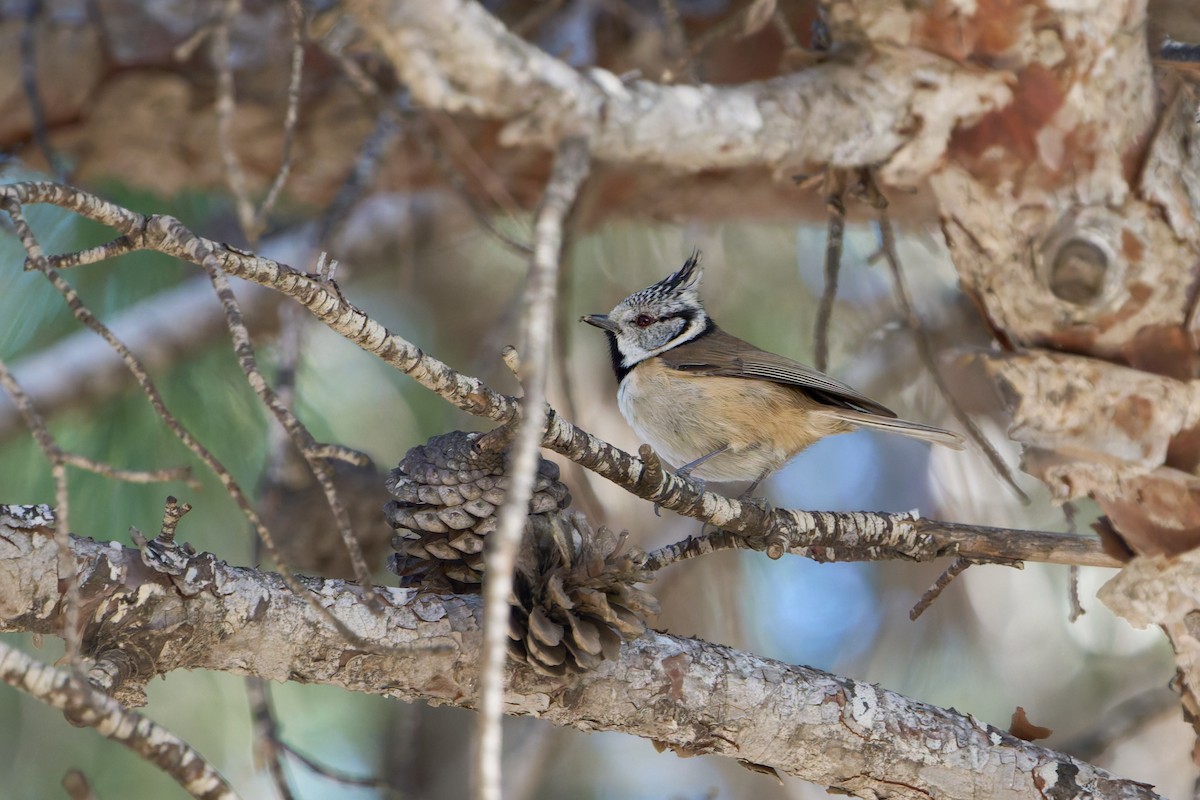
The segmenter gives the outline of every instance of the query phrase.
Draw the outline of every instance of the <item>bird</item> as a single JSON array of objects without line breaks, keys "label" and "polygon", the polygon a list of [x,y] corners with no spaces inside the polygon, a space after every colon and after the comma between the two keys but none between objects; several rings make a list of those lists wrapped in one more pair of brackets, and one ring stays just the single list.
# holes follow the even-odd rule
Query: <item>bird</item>
[{"label": "bird", "polygon": [[821,438],[862,428],[877,429],[962,450],[962,436],[940,428],[899,419],[893,411],[826,374],[785,357],[761,349],[722,330],[705,311],[700,297],[701,255],[696,249],[677,272],[623,299],[607,314],[590,314],[580,320],[605,331],[618,384],[618,409],[637,435],[674,467],[679,477],[718,482],[753,482],[743,495],[748,497],[762,479]]}]

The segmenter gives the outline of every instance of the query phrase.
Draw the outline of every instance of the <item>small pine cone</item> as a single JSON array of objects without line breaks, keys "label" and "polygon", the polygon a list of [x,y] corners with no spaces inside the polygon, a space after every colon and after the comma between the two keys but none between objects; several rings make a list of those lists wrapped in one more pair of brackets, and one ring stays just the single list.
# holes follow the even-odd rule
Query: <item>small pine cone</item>
[{"label": "small pine cone", "polygon": [[637,567],[636,553],[621,552],[625,537],[603,527],[593,530],[581,514],[568,512],[532,518],[531,530],[527,530],[514,579],[509,635],[509,656],[548,676],[557,676],[594,669],[603,659],[616,657],[622,639],[635,638],[645,630],[646,618],[659,613],[657,599],[633,585],[650,577]]},{"label": "small pine cone", "polygon": [[[477,450],[480,433],[453,432],[433,437],[425,444],[412,448],[390,474],[385,486],[397,498],[384,505],[384,516],[395,531],[391,543],[396,552],[389,560],[389,568],[401,577],[401,586],[415,586],[435,591],[472,592],[480,591],[485,538],[496,529],[498,510],[505,501],[510,484],[503,454]],[[531,516],[542,516],[565,509],[571,501],[566,485],[560,482],[558,466],[541,458],[529,509]]]}]

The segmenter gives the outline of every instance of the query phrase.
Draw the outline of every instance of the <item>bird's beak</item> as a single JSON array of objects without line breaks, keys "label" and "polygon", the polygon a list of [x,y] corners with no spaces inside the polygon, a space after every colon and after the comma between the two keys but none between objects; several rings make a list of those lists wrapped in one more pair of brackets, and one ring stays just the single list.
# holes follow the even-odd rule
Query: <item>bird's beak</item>
[{"label": "bird's beak", "polygon": [[601,314],[594,314],[581,317],[580,321],[584,322],[612,333],[616,332],[618,327],[607,315]]}]

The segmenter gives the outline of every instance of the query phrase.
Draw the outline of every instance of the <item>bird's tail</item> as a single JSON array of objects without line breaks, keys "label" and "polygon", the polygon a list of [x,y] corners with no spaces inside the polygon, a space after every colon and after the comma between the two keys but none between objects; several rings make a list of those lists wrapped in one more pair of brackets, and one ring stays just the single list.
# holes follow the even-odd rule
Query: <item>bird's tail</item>
[{"label": "bird's tail", "polygon": [[856,426],[881,430],[949,447],[956,450],[963,450],[966,441],[961,435],[941,428],[849,409],[833,408],[825,408],[818,412],[844,421]]}]

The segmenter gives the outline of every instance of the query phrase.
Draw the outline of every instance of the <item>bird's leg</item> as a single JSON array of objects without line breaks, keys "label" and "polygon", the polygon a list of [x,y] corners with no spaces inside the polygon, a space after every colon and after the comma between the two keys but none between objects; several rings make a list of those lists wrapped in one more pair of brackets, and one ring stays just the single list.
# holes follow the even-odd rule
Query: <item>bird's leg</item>
[{"label": "bird's leg", "polygon": [[739,502],[750,502],[763,508],[768,511],[771,510],[770,503],[763,498],[755,498],[753,493],[759,485],[767,476],[772,470],[769,468],[763,471],[758,477],[754,479],[747,489],[737,498]]},{"label": "bird's leg", "polygon": [[[725,444],[719,448],[700,457],[682,466],[675,470],[674,475],[679,478],[688,481],[692,481],[702,493],[705,489],[705,482],[701,479],[691,479],[690,475],[694,469],[710,459],[729,450],[729,445]],[[654,511],[656,516],[660,516],[660,504],[654,503]]]},{"label": "bird's leg", "polygon": [[729,445],[725,444],[719,448],[700,457],[677,469],[674,474],[678,477],[685,480],[689,480],[691,472],[700,465],[714,457],[723,453],[729,449]]}]

